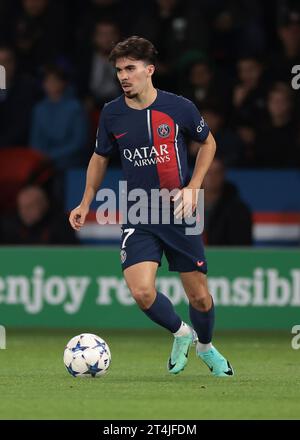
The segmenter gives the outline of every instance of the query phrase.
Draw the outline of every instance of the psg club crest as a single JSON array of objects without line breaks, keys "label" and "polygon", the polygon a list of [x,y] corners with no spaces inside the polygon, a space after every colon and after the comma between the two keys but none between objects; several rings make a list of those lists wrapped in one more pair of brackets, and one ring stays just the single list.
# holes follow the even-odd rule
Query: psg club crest
[{"label": "psg club crest", "polygon": [[127,257],[126,251],[125,250],[121,250],[120,254],[121,260],[122,265],[125,261]]},{"label": "psg club crest", "polygon": [[169,136],[171,130],[169,126],[166,124],[161,124],[157,129],[158,135],[163,138],[165,138]]}]

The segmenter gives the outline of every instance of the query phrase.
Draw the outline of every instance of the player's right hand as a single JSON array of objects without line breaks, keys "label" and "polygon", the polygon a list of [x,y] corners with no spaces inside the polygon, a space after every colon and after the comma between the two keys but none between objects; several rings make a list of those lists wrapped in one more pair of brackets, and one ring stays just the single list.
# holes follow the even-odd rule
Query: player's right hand
[{"label": "player's right hand", "polygon": [[84,224],[85,222],[86,217],[89,211],[89,209],[80,205],[79,206],[72,210],[69,217],[69,221],[71,225],[75,230],[79,231]]}]

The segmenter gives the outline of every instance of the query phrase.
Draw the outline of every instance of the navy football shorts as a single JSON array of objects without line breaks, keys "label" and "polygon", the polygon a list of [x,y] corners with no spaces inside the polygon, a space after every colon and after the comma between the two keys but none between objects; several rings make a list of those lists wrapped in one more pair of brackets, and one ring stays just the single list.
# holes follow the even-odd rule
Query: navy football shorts
[{"label": "navy football shorts", "polygon": [[186,235],[185,232],[186,225],[182,224],[140,224],[134,225],[125,223],[122,227],[121,248],[120,254],[122,267],[123,270],[134,264],[146,261],[154,261],[161,265],[161,259],[164,252],[169,264],[169,271],[184,272],[199,271],[207,274],[207,264],[204,253],[204,249],[201,235]]}]

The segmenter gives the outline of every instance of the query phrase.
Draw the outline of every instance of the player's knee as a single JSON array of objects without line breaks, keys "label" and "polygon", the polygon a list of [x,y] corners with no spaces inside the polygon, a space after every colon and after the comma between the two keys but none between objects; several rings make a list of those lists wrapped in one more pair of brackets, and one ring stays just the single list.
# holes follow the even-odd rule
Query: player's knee
[{"label": "player's knee", "polygon": [[195,309],[198,310],[205,312],[209,310],[211,308],[212,302],[210,294],[204,290],[202,292],[201,290],[194,295],[193,295],[189,298],[190,302]]},{"label": "player's knee", "polygon": [[135,286],[131,288],[130,289],[131,293],[137,303],[142,309],[146,309],[150,307],[152,304],[154,300],[155,296],[155,290],[153,287],[147,286]]}]

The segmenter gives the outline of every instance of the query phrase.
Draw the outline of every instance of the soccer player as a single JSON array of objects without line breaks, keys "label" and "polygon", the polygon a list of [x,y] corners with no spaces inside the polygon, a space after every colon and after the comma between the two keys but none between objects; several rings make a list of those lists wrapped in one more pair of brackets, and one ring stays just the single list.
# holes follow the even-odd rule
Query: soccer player
[{"label": "soccer player", "polygon": [[[85,191],[81,203],[70,213],[70,223],[76,231],[83,226],[91,203],[104,177],[111,154],[118,148],[129,190],[139,188],[143,189],[149,194],[151,190],[165,188],[169,190],[179,188],[171,204],[173,216],[184,219],[196,210],[197,198],[197,190],[201,187],[203,179],[213,159],[216,148],[215,141],[206,124],[193,103],[185,98],[155,88],[152,82],[157,52],[152,43],[141,37],[133,36],[115,45],[110,55],[110,60],[114,65],[124,94],[105,105],[101,113],[95,151],[88,166]],[[196,354],[209,368],[214,376],[233,376],[233,370],[229,362],[222,356],[212,344],[212,336],[214,324],[214,307],[213,300],[208,290],[206,273],[207,269],[201,235],[185,235],[185,223],[179,224],[173,221],[168,224],[133,224],[129,221],[122,225],[121,260],[124,277],[132,295],[140,308],[151,320],[173,333],[174,341],[168,364],[168,371],[174,375],[185,369],[190,346],[198,340],[196,344]],[[189,303],[189,313],[193,328],[181,320],[169,299],[155,288],[156,273],[164,251],[169,264],[169,270],[179,272]],[[192,177],[190,177],[187,162],[186,136],[202,144],[197,157]]]}]

